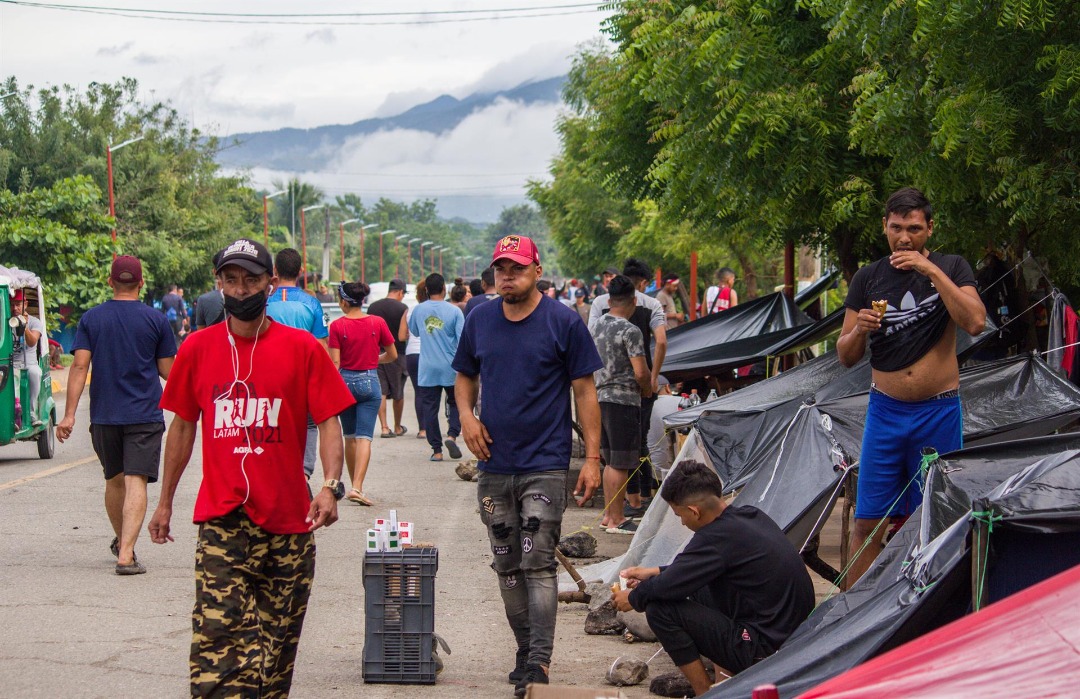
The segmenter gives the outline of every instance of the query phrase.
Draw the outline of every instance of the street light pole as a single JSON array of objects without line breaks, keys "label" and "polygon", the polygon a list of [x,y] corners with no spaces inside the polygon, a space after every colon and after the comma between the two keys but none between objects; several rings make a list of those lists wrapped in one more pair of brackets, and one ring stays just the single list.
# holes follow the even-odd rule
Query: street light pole
[{"label": "street light pole", "polygon": [[430,245],[434,244],[430,241],[422,241],[419,247],[419,262],[420,260],[419,278],[421,279],[425,278],[424,271],[425,258],[424,257],[424,247]]},{"label": "street light pole", "polygon": [[263,196],[264,220],[264,245],[268,246],[268,200],[275,197],[288,193],[289,190],[282,190]]},{"label": "street light pole", "polygon": [[399,250],[400,240],[404,239],[409,237],[407,233],[402,235],[395,236],[395,278],[401,278],[400,269],[400,259]]},{"label": "street light pole", "polygon": [[389,234],[396,233],[395,229],[384,230],[379,232],[380,252],[380,268],[379,281],[385,281],[384,266],[384,237]]},{"label": "street light pole", "polygon": [[379,224],[361,224],[360,229],[360,244],[361,266],[361,282],[366,283],[366,277],[365,260],[366,256],[365,241],[365,230],[369,228],[377,228]]},{"label": "street light pole", "polygon": [[340,222],[341,263],[341,280],[343,284],[346,280],[345,271],[344,233],[344,226],[349,223],[359,222],[359,218],[353,218]]},{"label": "street light pole", "polygon": [[407,269],[407,282],[412,284],[412,276],[411,272],[412,268],[411,249],[411,244],[414,242],[418,242],[422,239],[418,237],[413,237],[415,238],[410,238],[407,242],[407,256],[408,260]]},{"label": "street light pole", "polygon": [[307,289],[307,279],[306,272],[307,258],[306,235],[306,223],[305,214],[307,211],[319,209],[325,207],[325,204],[320,204],[307,207],[301,209],[302,252],[302,262],[301,275],[303,288]]},{"label": "street light pole", "polygon": [[114,146],[108,146],[107,151],[107,177],[109,201],[109,212],[110,216],[113,220],[113,226],[111,232],[112,241],[115,248],[116,238],[114,190],[113,179],[112,153],[117,150],[143,139],[145,137],[141,135],[135,138],[131,139]]}]

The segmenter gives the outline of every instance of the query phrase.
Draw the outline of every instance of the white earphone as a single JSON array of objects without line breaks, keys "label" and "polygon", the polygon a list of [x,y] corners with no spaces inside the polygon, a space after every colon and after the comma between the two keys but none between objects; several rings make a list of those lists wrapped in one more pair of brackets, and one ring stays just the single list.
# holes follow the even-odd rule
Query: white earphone
[{"label": "white earphone", "polygon": [[[251,398],[251,390],[246,382],[252,376],[254,356],[260,333],[256,332],[249,360],[249,368],[245,377],[240,380],[239,373],[240,365],[238,349],[229,325],[227,317],[225,322],[230,354],[231,363],[234,373],[234,379],[227,389],[220,395],[214,399],[215,403],[219,400],[229,399],[235,387],[242,387],[249,401]],[[234,424],[240,422],[244,431],[245,439],[247,448],[242,457],[240,466],[245,482],[245,496],[241,504],[246,504],[250,494],[250,481],[246,473],[246,460],[252,452],[251,427],[241,415],[237,421],[236,406],[234,402],[233,409]],[[264,310],[263,319],[266,315]]]}]

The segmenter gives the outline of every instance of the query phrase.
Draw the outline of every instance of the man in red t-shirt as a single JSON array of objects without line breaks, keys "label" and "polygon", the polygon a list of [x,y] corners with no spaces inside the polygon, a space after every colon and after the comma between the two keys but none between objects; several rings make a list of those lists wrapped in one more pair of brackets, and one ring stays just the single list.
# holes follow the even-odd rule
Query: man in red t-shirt
[{"label": "man in red t-shirt", "polygon": [[[161,401],[162,408],[176,413],[166,439],[164,473],[159,504],[148,526],[154,543],[171,542],[170,525],[174,493],[192,452],[198,422],[202,427],[203,477],[193,513],[200,530],[195,563],[196,589],[190,662],[192,696],[287,696],[314,571],[315,553],[313,531],[336,521],[343,458],[342,435],[336,415],[354,402],[323,346],[309,333],[271,321],[265,310],[267,296],[275,281],[270,253],[261,244],[241,238],[222,251],[215,271],[222,283],[227,320],[192,335],[182,346]],[[303,468],[307,415],[312,414],[320,432],[320,453],[326,482],[312,499]]]}]

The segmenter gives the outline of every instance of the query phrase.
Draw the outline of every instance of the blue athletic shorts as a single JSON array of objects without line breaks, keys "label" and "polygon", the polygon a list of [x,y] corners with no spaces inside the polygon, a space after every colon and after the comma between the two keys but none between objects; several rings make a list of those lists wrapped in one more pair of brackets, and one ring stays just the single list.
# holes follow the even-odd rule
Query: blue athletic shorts
[{"label": "blue athletic shorts", "polygon": [[[922,447],[932,447],[940,454],[962,448],[962,414],[959,396],[938,397],[912,402],[898,400],[872,389],[869,398],[859,463],[859,474],[855,518],[860,519],[878,519],[888,516],[908,516],[921,504],[923,479],[920,473]],[[915,482],[905,488],[914,477]]]}]

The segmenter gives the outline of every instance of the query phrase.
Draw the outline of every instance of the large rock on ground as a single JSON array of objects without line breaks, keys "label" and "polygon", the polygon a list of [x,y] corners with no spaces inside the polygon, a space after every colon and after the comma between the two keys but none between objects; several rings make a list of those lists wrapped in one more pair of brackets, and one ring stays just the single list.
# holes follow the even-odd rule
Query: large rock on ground
[{"label": "large rock on ground", "polygon": [[476,459],[471,459],[459,462],[455,469],[455,473],[463,480],[476,482],[478,479],[478,469],[476,465]]},{"label": "large rock on ground", "polygon": [[609,683],[619,687],[636,685],[648,678],[649,671],[647,663],[641,660],[619,657],[608,670],[606,678]]},{"label": "large rock on ground", "polygon": [[696,696],[690,684],[681,671],[676,671],[663,674],[655,677],[651,680],[649,688],[651,693],[665,697],[673,697],[677,698],[686,697],[694,697]]},{"label": "large rock on ground", "polygon": [[596,555],[597,541],[595,537],[583,531],[573,533],[562,538],[558,545],[558,549],[566,556],[570,558],[590,558]]},{"label": "large rock on ground", "polygon": [[632,611],[628,612],[618,612],[616,620],[625,626],[627,632],[633,634],[635,641],[640,640],[640,641],[655,642],[657,639],[647,622],[645,614],[637,611]]},{"label": "large rock on ground", "polygon": [[616,618],[617,612],[611,602],[612,594],[610,588],[601,583],[589,585],[587,591],[591,596],[588,612],[585,623],[585,632],[590,635],[618,635],[622,633],[625,627]]}]

